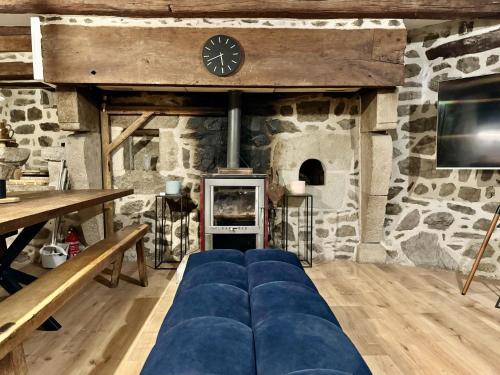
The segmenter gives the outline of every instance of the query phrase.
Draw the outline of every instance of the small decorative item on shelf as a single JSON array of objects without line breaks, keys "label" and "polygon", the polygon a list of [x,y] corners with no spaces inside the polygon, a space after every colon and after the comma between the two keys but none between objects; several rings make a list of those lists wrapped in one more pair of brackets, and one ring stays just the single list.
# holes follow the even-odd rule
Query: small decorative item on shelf
[{"label": "small decorative item on shelf", "polygon": [[165,191],[166,195],[176,195],[180,194],[181,188],[181,182],[179,181],[167,181],[166,183],[166,187]]},{"label": "small decorative item on shelf", "polygon": [[290,193],[294,195],[305,194],[305,181],[292,181],[290,184]]},{"label": "small decorative item on shelf", "polygon": [[0,121],[0,145],[3,145],[7,147],[17,147],[18,145],[13,137],[14,135],[14,131],[11,126],[7,124],[5,120],[1,120],[3,121]]}]

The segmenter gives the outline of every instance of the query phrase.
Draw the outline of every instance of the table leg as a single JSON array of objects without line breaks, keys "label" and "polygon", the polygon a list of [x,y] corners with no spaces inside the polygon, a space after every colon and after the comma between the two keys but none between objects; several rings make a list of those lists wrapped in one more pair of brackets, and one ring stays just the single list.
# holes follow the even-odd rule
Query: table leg
[{"label": "table leg", "polygon": [[[10,246],[7,249],[5,238],[0,235],[0,286],[6,290],[10,294],[14,294],[23,288],[20,284],[27,285],[36,280],[37,278],[21,271],[11,268],[12,263],[22,251],[43,227],[47,222],[43,222],[24,228],[19,234]],[[51,317],[44,322],[42,326],[45,330],[52,331],[58,330],[62,326],[53,318]]]},{"label": "table leg", "polygon": [[19,234],[13,242],[8,248],[5,252],[0,260],[0,270],[3,269],[10,268],[11,263],[13,262],[22,251],[36,235],[43,227],[47,223],[45,222],[37,224],[24,228]]},{"label": "table leg", "polygon": [[[22,289],[22,286],[14,280],[10,278],[5,277],[5,272],[0,275],[0,286],[4,288],[9,294],[13,294]],[[60,329],[61,325],[52,317],[48,318],[41,326],[47,331],[56,331]]]},{"label": "table leg", "polygon": [[7,276],[8,277],[15,280],[19,283],[24,285],[28,285],[37,279],[36,277],[21,271],[11,268],[9,268],[4,271]]}]

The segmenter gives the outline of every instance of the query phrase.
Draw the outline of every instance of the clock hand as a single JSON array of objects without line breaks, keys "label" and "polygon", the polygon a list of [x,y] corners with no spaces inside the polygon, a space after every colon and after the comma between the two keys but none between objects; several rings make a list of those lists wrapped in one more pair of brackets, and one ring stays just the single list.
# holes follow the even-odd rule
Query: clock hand
[{"label": "clock hand", "polygon": [[221,52],[220,57],[222,66],[224,66],[223,55]]},{"label": "clock hand", "polygon": [[208,62],[215,59],[220,58],[218,57],[222,58],[222,53],[220,53],[220,54],[214,57],[207,60],[207,62]]}]

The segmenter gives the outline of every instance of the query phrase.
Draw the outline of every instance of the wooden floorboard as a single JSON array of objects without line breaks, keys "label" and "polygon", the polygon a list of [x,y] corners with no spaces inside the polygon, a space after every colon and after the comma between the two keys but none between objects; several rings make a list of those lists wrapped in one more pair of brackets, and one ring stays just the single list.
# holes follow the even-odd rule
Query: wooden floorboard
[{"label": "wooden floorboard", "polygon": [[462,297],[460,290],[465,277],[452,272],[384,265],[365,265],[343,262],[337,262],[314,267],[309,273],[341,323],[344,330],[355,344],[375,374],[500,374],[500,309],[495,309],[494,305],[500,294],[500,283],[496,281],[476,280],[468,295]]},{"label": "wooden floorboard", "polygon": [[[124,264],[123,273],[117,288],[112,289],[105,286],[109,275],[102,278],[103,282],[93,281],[77,296],[71,300],[56,313],[55,317],[62,325],[62,329],[56,332],[48,332],[36,331],[24,345],[30,375],[65,374],[115,374],[123,358],[141,330],[166,288],[173,275],[173,271],[154,271],[148,267],[149,285],[146,289],[138,285],[137,264]],[[35,266],[29,266],[28,271],[33,274],[40,274],[44,271]]]},{"label": "wooden floorboard", "polygon": [[[495,375],[500,374],[500,309],[493,308],[500,294],[500,281],[478,279],[474,281],[467,296],[461,296],[460,292],[465,276],[453,272],[388,265],[370,265],[347,262],[335,262],[315,266],[307,271],[338,318],[344,330],[355,344],[375,375],[441,374],[454,375],[468,374]],[[129,375],[138,374],[153,344],[162,321],[171,304],[177,286],[172,272],[149,270],[150,287],[143,288],[121,279],[118,289],[110,289],[96,282],[92,283],[78,296],[60,310],[56,317],[64,325],[60,332],[36,332],[25,346],[30,374],[110,374]],[[135,264],[125,266],[126,276],[137,277]]]}]

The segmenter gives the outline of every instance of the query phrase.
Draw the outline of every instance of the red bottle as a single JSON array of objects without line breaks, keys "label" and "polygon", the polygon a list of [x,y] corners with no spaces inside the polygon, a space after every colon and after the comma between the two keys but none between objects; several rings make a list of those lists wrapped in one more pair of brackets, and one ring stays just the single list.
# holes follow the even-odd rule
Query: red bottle
[{"label": "red bottle", "polygon": [[79,239],[74,228],[70,228],[67,235],[65,239],[65,241],[68,245],[68,258],[71,258],[75,256],[79,253]]}]

